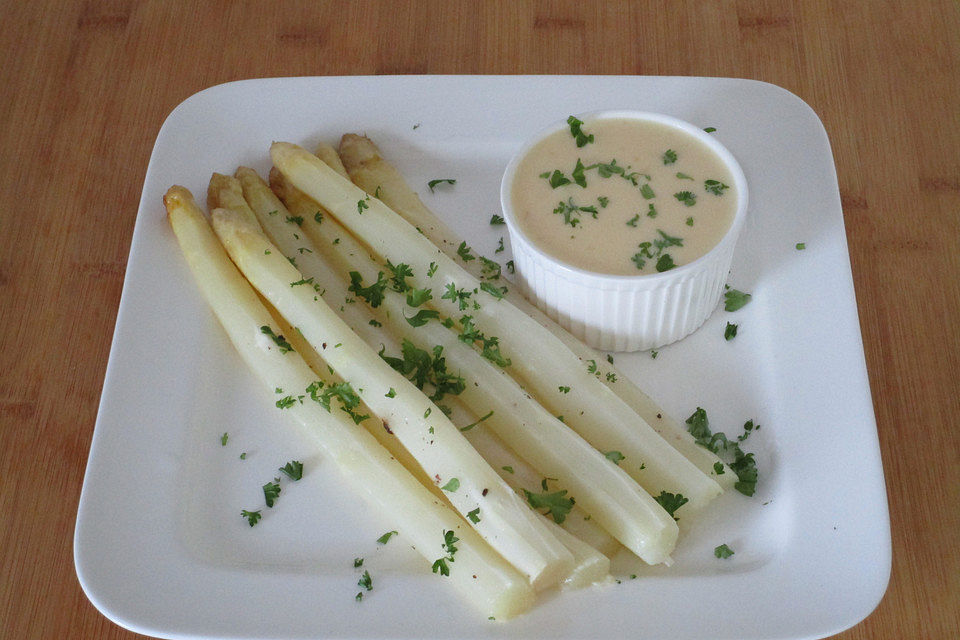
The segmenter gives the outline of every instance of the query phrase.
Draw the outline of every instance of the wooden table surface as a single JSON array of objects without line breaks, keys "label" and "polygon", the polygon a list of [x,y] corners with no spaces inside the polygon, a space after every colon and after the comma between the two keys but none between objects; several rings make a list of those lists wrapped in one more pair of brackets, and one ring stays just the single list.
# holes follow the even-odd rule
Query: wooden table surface
[{"label": "wooden table surface", "polygon": [[181,101],[205,87],[236,79],[275,76],[381,74],[611,74],[725,76],[764,80],[785,87],[809,103],[825,123],[835,157],[891,510],[894,566],[887,594],[873,614],[839,638],[960,638],[960,231],[960,12],[955,2],[786,1],[662,2],[395,2],[317,3],[67,2],[2,2],[0,85],[0,594],[0,638],[128,638],[134,635],[110,623],[88,602],[75,577],[72,550],[73,528],[143,179],[155,136],[166,115]]}]

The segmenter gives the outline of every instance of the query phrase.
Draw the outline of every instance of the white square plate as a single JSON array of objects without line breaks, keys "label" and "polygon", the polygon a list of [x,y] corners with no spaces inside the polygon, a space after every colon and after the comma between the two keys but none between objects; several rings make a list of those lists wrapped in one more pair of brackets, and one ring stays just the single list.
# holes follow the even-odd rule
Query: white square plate
[{"label": "white square plate", "polygon": [[[834,166],[826,133],[814,112],[796,96],[769,84],[746,80],[666,77],[406,77],[275,78],[237,82],[206,89],[175,108],[160,131],[148,168],[77,520],[74,551],[78,576],[89,598],[110,619],[137,632],[164,637],[268,638],[615,637],[809,638],[833,634],[862,620],[880,600],[888,582],[891,553],[886,497]],[[681,537],[672,568],[645,569],[623,557],[613,563],[621,584],[545,596],[531,612],[509,623],[488,622],[443,583],[401,540],[379,547],[375,538],[392,527],[349,495],[332,468],[284,425],[269,396],[242,364],[199,295],[166,222],[161,197],[170,184],[184,184],[202,201],[211,171],[230,173],[241,163],[266,172],[270,141],[285,140],[311,146],[321,138],[335,144],[342,132],[368,133],[434,209],[479,252],[491,256],[506,228],[488,225],[498,205],[500,172],[522,140],[549,122],[598,108],[657,111],[717,130],[715,134],[740,161],[750,185],[751,210],[730,275],[730,285],[753,294],[753,302],[734,314],[718,309],[697,334],[652,354],[617,355],[617,365],[681,420],[701,406],[708,410],[712,427],[734,436],[748,418],[763,425],[744,445],[756,453],[761,479],[756,497],[727,494]],[[278,502],[253,529],[238,514],[263,504],[261,487],[290,458],[304,461],[304,480],[286,486]],[[355,602],[357,556],[364,556],[375,586],[360,604]],[[456,178],[456,185],[431,194],[425,185],[432,178]],[[725,542],[736,551],[727,561],[714,558],[712,549]],[[729,343],[722,338],[726,322],[739,323],[739,335]]]}]

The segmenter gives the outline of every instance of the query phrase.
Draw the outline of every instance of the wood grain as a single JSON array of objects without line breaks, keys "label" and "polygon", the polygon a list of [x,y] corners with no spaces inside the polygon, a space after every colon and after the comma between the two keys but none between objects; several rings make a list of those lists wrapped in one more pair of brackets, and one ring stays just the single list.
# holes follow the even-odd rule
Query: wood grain
[{"label": "wood grain", "polygon": [[319,3],[55,2],[1,2],[0,133],[0,638],[130,638],[90,606],[76,581],[72,555],[73,528],[142,181],[154,138],[164,118],[183,99],[205,87],[240,78],[301,75],[461,73],[634,74],[746,77],[775,83],[801,96],[821,116],[833,144],[889,495],[894,551],[890,589],[873,615],[838,638],[958,638],[960,630],[960,328],[960,10],[951,0],[906,3],[749,1],[573,2],[385,2]]}]

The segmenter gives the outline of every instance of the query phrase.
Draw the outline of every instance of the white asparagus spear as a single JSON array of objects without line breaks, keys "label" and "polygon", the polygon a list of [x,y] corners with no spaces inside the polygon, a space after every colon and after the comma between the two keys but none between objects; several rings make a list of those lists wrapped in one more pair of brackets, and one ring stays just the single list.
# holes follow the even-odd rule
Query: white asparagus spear
[{"label": "white asparagus spear", "polygon": [[479,507],[483,516],[479,523],[471,523],[477,532],[506,559],[530,580],[535,590],[556,584],[572,565],[574,559],[537,517],[483,460],[436,406],[408,380],[391,368],[346,325],[315,292],[308,281],[261,232],[240,215],[223,209],[213,211],[213,227],[231,258],[251,284],[292,324],[296,327],[326,361],[391,429],[424,470],[445,490],[452,505],[465,517]]},{"label": "white asparagus spear", "polygon": [[[343,178],[312,154],[291,143],[275,142],[270,149],[274,163],[295,186],[323,206],[372,251],[385,260],[408,263],[414,271],[410,281],[420,288],[435,286],[437,281],[465,295],[476,295],[478,304],[469,308],[471,319],[488,340],[498,339],[507,358],[513,360],[508,372],[519,378],[547,409],[566,418],[568,424],[600,451],[620,451],[624,457],[620,465],[654,496],[664,492],[683,495],[687,500],[683,513],[690,513],[703,507],[722,492],[721,487],[675,450],[607,387],[603,385],[563,343],[538,323],[509,303],[482,290],[481,283],[455,263],[414,228],[379,200]],[[452,317],[461,314],[457,299],[435,298],[431,303]],[[432,270],[436,277],[432,280],[426,275]],[[566,392],[557,391],[560,386],[570,389]]]},{"label": "white asparagus spear", "polygon": [[[519,492],[521,488],[535,489],[543,476],[539,474],[492,433],[481,425],[464,433],[468,440],[509,485]],[[568,518],[564,520],[561,526],[608,557],[612,557],[622,546],[578,507],[574,506]],[[323,208],[290,185],[274,166],[270,173],[271,188],[293,216],[300,216],[305,219],[312,219],[317,211]],[[355,312],[355,305],[344,305],[343,317],[356,332],[361,333],[364,326],[369,326],[369,318]],[[477,421],[477,416],[457,421],[457,409],[462,403],[456,401],[448,404],[455,411],[451,419],[461,428]],[[399,351],[399,339],[391,333],[394,345],[387,344],[386,350],[393,354]],[[348,234],[334,236],[344,242],[349,242]],[[459,412],[473,416],[466,408]],[[377,338],[366,339],[369,344]],[[273,208],[266,208],[268,214]],[[343,249],[349,254],[351,249]],[[381,339],[381,343],[391,341]]]},{"label": "white asparagus spear", "polygon": [[[532,605],[534,595],[526,579],[497,554],[451,510],[434,497],[364,431],[357,428],[342,415],[327,412],[313,402],[305,402],[283,410],[336,466],[345,480],[374,509],[384,514],[430,564],[444,555],[444,531],[453,531],[460,539],[448,580],[473,605],[486,614],[505,619],[521,613]],[[188,191],[181,187],[172,187],[164,198],[169,221],[201,293],[212,309],[240,355],[267,388],[306,389],[315,378],[298,353],[282,349],[261,328],[274,326],[270,315],[253,290],[232,264]]]},{"label": "white asparagus spear", "polygon": [[[735,473],[714,453],[699,445],[679,421],[670,416],[626,376],[621,373],[604,355],[576,338],[523,297],[517,288],[510,287],[505,296],[515,307],[526,313],[561,340],[578,357],[585,368],[589,362],[596,362],[600,381],[610,389],[669,443],[703,472],[713,478],[725,489],[732,488],[737,479]],[[449,257],[478,279],[483,277],[481,260],[463,260],[456,250],[465,241],[429,209],[409,186],[398,170],[384,159],[375,144],[368,138],[354,134],[345,134],[340,141],[340,157],[337,164],[344,167],[352,181],[370,194],[376,193],[382,201],[419,230]],[[330,154],[328,145],[320,145],[316,150],[318,156],[342,174],[343,172],[329,161]],[[715,470],[716,463],[723,465],[724,472],[718,475]]]},{"label": "white asparagus spear", "polygon": [[[369,310],[380,324],[387,326],[427,354],[439,345],[449,369],[462,372],[467,380],[457,398],[478,415],[491,414],[483,423],[547,477],[555,478],[598,523],[625,546],[650,564],[668,561],[676,542],[678,531],[676,524],[663,508],[626,473],[536,402],[503,371],[482,357],[436,319],[415,328],[405,319],[416,311],[406,307],[402,295],[385,287]],[[308,216],[299,216],[295,233],[283,220],[288,217],[282,204],[252,170],[241,168],[238,172],[246,197],[266,230],[284,253],[296,253],[301,233],[310,236],[317,251],[298,258],[301,272],[314,278],[314,283],[326,290],[331,303],[348,297],[343,281],[349,273],[358,275],[368,284],[379,279],[378,266],[354,239],[331,218],[320,223]],[[354,330],[370,344],[378,339],[377,331],[363,323]],[[320,257],[329,265],[306,269]]]}]

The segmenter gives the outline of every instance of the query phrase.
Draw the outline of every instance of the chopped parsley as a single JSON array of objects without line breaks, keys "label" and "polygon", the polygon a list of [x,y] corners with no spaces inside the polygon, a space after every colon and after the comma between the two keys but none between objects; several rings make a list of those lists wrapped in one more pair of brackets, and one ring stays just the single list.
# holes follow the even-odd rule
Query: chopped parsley
[{"label": "chopped parsley", "polygon": [[619,465],[620,462],[626,458],[620,451],[615,451],[604,452],[604,456],[609,460],[615,464]]},{"label": "chopped parsley", "polygon": [[312,277],[304,279],[289,283],[291,287],[306,285],[312,285],[315,278]]},{"label": "chopped parsley", "polygon": [[[442,354],[443,346],[437,345],[430,352],[420,349],[406,338],[401,343],[401,358],[384,355],[385,349],[380,351],[380,356],[394,369],[410,380],[434,402],[438,401],[448,394],[453,395],[458,395],[465,389],[465,382],[463,378],[447,371],[445,359]],[[431,387],[433,392],[429,393]]]},{"label": "chopped parsley", "polygon": [[427,276],[428,277],[433,277],[433,276],[436,272],[438,268],[438,266],[435,262],[431,262],[428,267]]},{"label": "chopped parsley", "polygon": [[575,167],[571,173],[571,175],[575,183],[584,189],[586,186],[586,179],[584,173],[585,167],[580,159],[578,157]]},{"label": "chopped parsley", "polygon": [[671,516],[676,520],[679,520],[674,514],[679,508],[688,502],[688,499],[681,494],[673,494],[662,490],[659,496],[653,497],[667,512]]},{"label": "chopped parsley", "polygon": [[572,196],[565,202],[559,201],[557,206],[554,208],[553,213],[563,216],[564,223],[572,227],[576,227],[581,221],[579,213],[589,213],[593,218],[597,218],[598,211],[596,207],[591,205],[587,206],[582,206],[578,205],[574,202]]},{"label": "chopped parsley", "polygon": [[456,179],[444,178],[442,179],[434,179],[429,181],[428,184],[431,193],[433,193],[436,186],[444,183],[452,185],[456,184]]},{"label": "chopped parsley", "polygon": [[294,223],[301,227],[305,219],[301,216],[287,216],[285,220],[289,223]]},{"label": "chopped parsley", "polygon": [[533,509],[546,509],[546,514],[550,515],[557,524],[562,524],[575,504],[575,500],[571,497],[566,497],[567,491],[563,490],[550,493],[546,488],[546,480],[543,481],[544,491],[541,493],[534,493],[522,488],[522,490],[528,502]]},{"label": "chopped parsley", "polygon": [[552,173],[548,171],[540,174],[540,178],[547,179],[551,187],[555,189],[561,186],[571,183],[571,180],[563,175],[563,174],[559,169],[555,169]]},{"label": "chopped parsley", "polygon": [[420,309],[414,316],[410,317],[403,316],[404,318],[412,327],[419,327],[424,325],[431,319],[435,319],[439,318],[439,312],[431,309]]},{"label": "chopped parsley", "polygon": [[515,265],[513,260],[510,260],[506,262],[506,266],[509,272],[509,273],[514,274],[515,272]]},{"label": "chopped parsley", "polygon": [[387,543],[391,538],[393,536],[398,534],[397,530],[393,530],[385,533],[376,540],[377,543],[383,545]]},{"label": "chopped parsley", "polygon": [[507,287],[497,287],[493,285],[488,282],[482,282],[479,288],[492,296],[496,299],[502,299],[507,292]]},{"label": "chopped parsley", "polygon": [[267,507],[272,508],[281,491],[280,484],[273,482],[268,482],[262,487]]},{"label": "chopped parsley", "polygon": [[362,587],[367,591],[371,591],[373,587],[373,582],[368,570],[365,570],[363,574],[358,582],[358,586]]},{"label": "chopped parsley", "polygon": [[671,269],[676,267],[676,266],[672,258],[669,254],[662,254],[658,259],[655,268],[657,272],[663,272]]},{"label": "chopped parsley", "polygon": [[[369,209],[369,205],[365,199],[360,199],[362,200],[358,200],[357,205],[358,214],[362,214],[365,209]],[[368,198],[369,200],[369,195]]]},{"label": "chopped parsley", "polygon": [[498,280],[502,272],[501,267],[498,263],[483,256],[480,256],[481,270],[482,277],[488,280]]},{"label": "chopped parsley", "polygon": [[322,211],[316,211],[314,215],[314,219],[317,224],[321,224],[323,220],[323,216],[321,212]]},{"label": "chopped parsley", "polygon": [[638,223],[640,216],[639,214],[636,214],[629,220],[626,223],[627,226],[636,227]]},{"label": "chopped parsley", "polygon": [[686,206],[691,207],[696,204],[696,195],[689,191],[681,191],[673,194],[675,198]]},{"label": "chopped parsley", "polygon": [[503,470],[507,472],[512,474],[515,473],[513,467],[508,465],[509,466],[503,466],[502,469]]},{"label": "chopped parsley", "polygon": [[284,467],[279,468],[279,470],[288,476],[291,480],[296,481],[300,480],[302,478],[303,470],[303,466],[300,461],[292,460],[294,461],[287,462]]},{"label": "chopped parsley", "polygon": [[744,433],[735,440],[731,440],[722,432],[711,433],[708,418],[705,410],[699,407],[686,421],[688,430],[698,444],[708,449],[723,458],[732,459],[728,464],[738,477],[738,482],[735,483],[735,489],[745,495],[750,496],[754,495],[758,478],[758,472],[753,453],[746,453],[740,448],[739,443],[746,439],[752,431],[759,428],[750,420],[744,424]]},{"label": "chopped parsley", "polygon": [[433,573],[439,573],[443,576],[449,576],[449,567],[446,562],[454,562],[454,557],[457,550],[455,543],[459,541],[452,530],[444,530],[444,541],[442,545],[446,555],[438,559],[433,563],[432,568]]},{"label": "chopped parsley", "polygon": [[714,554],[716,558],[725,559],[731,557],[735,552],[726,544],[722,544],[714,548]]},{"label": "chopped parsley", "polygon": [[381,323],[375,319],[372,319],[368,321],[368,325],[375,327],[382,327],[382,323]]},{"label": "chopped parsley", "polygon": [[707,127],[703,129],[704,132],[711,133],[715,132],[717,129],[714,127]]},{"label": "chopped parsley", "polygon": [[373,308],[380,306],[384,299],[386,289],[389,283],[389,279],[385,278],[383,272],[378,272],[377,281],[366,287],[362,287],[363,281],[363,277],[358,271],[349,271],[351,283],[348,287],[349,291],[364,299]]},{"label": "chopped parsley", "polygon": [[465,426],[459,429],[462,432],[468,431],[482,422],[494,415],[494,411],[490,410],[487,414],[480,418],[476,421]]},{"label": "chopped parsley", "polygon": [[644,184],[640,186],[640,190],[641,196],[645,199],[651,199],[655,197],[655,193],[648,183],[644,183]]},{"label": "chopped parsley", "polygon": [[681,179],[690,180],[694,180],[694,178],[693,177],[681,172],[677,172],[675,175],[676,178]]},{"label": "chopped parsley", "polygon": [[658,272],[668,271],[676,266],[672,257],[664,250],[672,246],[683,247],[683,239],[678,237],[671,236],[658,228],[659,237],[651,241],[642,242],[638,244],[639,251],[631,257],[631,261],[636,265],[637,269],[643,269],[649,260],[656,260],[655,267]]},{"label": "chopped parsley", "polygon": [[241,516],[247,519],[250,527],[255,526],[262,517],[261,510],[253,511],[241,510]]},{"label": "chopped parsley", "polygon": [[460,310],[466,310],[468,306],[468,301],[472,294],[468,291],[464,289],[457,289],[456,284],[452,282],[447,284],[446,291],[441,297],[441,299],[447,299],[453,302],[457,302]]},{"label": "chopped parsley", "polygon": [[470,511],[465,515],[471,522],[475,524],[479,523],[481,519],[479,514],[481,509],[478,507]]},{"label": "chopped parsley", "polygon": [[490,220],[489,224],[494,226],[501,225],[505,224],[505,221],[503,217],[496,214],[493,214]]},{"label": "chopped parsley", "polygon": [[465,262],[467,262],[475,259],[475,256],[471,254],[471,249],[464,240],[458,247],[457,252],[458,256]]},{"label": "chopped parsley", "polygon": [[694,218],[692,217],[687,217],[685,221],[685,224],[692,227],[694,224]]},{"label": "chopped parsley", "polygon": [[220,438],[221,446],[226,446],[229,437],[227,432],[224,432]]},{"label": "chopped parsley", "polygon": [[804,250],[806,249],[806,245],[804,242],[800,242],[795,245],[795,249],[798,250]]},{"label": "chopped parsley", "polygon": [[738,325],[733,323],[727,322],[724,332],[724,337],[726,341],[730,341],[737,336],[738,329]]},{"label": "chopped parsley", "polygon": [[675,151],[671,149],[667,149],[662,155],[662,160],[664,165],[667,165],[675,163],[677,159],[677,155]]},{"label": "chopped parsley", "polygon": [[734,289],[729,289],[725,291],[724,296],[725,300],[724,305],[725,310],[729,312],[737,311],[749,303],[752,297],[751,294]]},{"label": "chopped parsley", "polygon": [[470,344],[480,343],[481,351],[482,356],[501,367],[507,367],[511,365],[511,360],[503,356],[500,351],[499,340],[496,336],[487,337],[474,326],[472,316],[468,315],[463,315],[460,320],[462,331],[458,336],[461,341]]},{"label": "chopped parsley", "polygon": [[718,461],[714,463],[713,468],[716,475],[722,475],[725,473],[724,464]]},{"label": "chopped parsley", "polygon": [[285,409],[289,408],[293,406],[297,403],[297,398],[291,395],[289,395],[280,399],[275,402],[275,406],[280,409]]},{"label": "chopped parsley", "polygon": [[413,277],[413,270],[405,263],[394,264],[388,260],[385,265],[391,273],[389,280],[391,289],[399,293],[405,292],[411,288],[406,282],[406,277]]},{"label": "chopped parsley", "polygon": [[285,340],[283,335],[276,335],[268,325],[260,326],[260,332],[270,337],[279,348],[281,354],[294,351],[293,347],[291,346],[289,342]]},{"label": "chopped parsley", "polygon": [[562,385],[557,387],[560,392],[565,394],[569,392],[571,388],[568,386],[564,386]]},{"label": "chopped parsley", "polygon": [[594,138],[593,134],[585,134],[582,129],[583,122],[572,115],[568,117],[567,122],[570,128],[571,134],[575,139],[577,147],[582,147],[589,143],[593,142]]},{"label": "chopped parsley", "polygon": [[704,181],[704,187],[707,192],[718,196],[722,196],[724,191],[729,188],[729,186],[717,180],[709,179]]},{"label": "chopped parsley", "polygon": [[316,401],[329,412],[331,399],[336,398],[340,401],[341,409],[351,417],[355,424],[359,424],[370,417],[368,414],[361,414],[355,410],[359,405],[361,400],[348,381],[323,387],[323,383],[318,381],[311,384],[306,390],[310,395],[312,400]]}]

